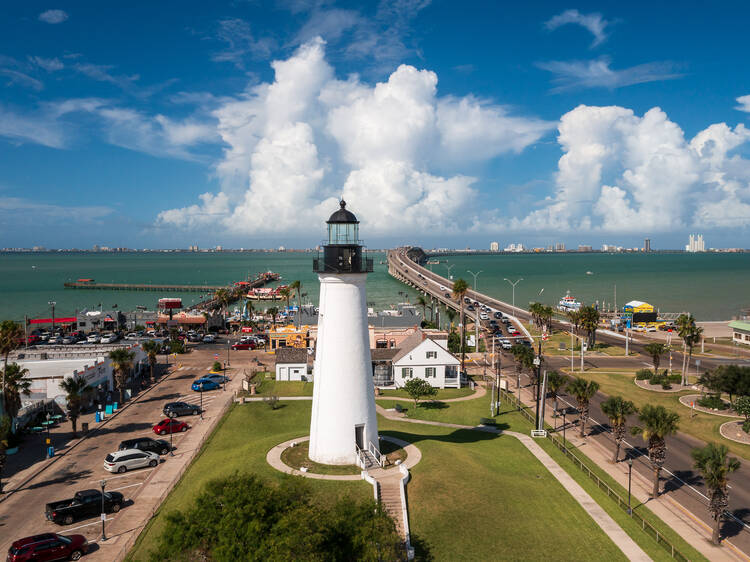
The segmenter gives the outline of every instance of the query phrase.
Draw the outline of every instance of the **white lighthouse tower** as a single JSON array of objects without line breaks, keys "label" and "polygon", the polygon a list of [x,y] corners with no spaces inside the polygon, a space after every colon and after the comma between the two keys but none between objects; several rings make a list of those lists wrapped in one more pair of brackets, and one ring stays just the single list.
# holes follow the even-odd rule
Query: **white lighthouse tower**
[{"label": "white lighthouse tower", "polygon": [[318,273],[320,282],[319,314],[314,373],[314,386],[310,433],[309,458],[315,462],[338,465],[357,463],[357,447],[363,450],[378,448],[378,433],[375,407],[373,377],[368,329],[365,285],[367,273],[372,271],[372,260],[363,257],[363,248],[358,237],[359,222],[353,213],[345,209],[346,204],[342,199],[339,209],[328,219],[328,241],[314,263],[314,271]]}]

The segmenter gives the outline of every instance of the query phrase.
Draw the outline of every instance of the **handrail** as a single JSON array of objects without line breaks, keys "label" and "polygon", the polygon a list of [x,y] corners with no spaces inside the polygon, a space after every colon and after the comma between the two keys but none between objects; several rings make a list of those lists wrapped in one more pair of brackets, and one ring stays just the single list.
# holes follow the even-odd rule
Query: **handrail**
[{"label": "handrail", "polygon": [[360,467],[364,470],[366,466],[366,457],[364,451],[355,443],[355,449],[360,465]]},{"label": "handrail", "polygon": [[380,452],[378,448],[374,446],[372,442],[369,442],[368,451],[373,455],[380,466],[384,468],[385,462],[385,458]]}]

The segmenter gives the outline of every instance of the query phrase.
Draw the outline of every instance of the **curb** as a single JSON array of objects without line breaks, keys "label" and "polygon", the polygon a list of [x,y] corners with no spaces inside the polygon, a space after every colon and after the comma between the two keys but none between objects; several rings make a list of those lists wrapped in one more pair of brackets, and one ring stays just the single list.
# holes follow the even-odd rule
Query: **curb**
[{"label": "curb", "polygon": [[36,477],[58,461],[66,456],[81,443],[94,434],[111,420],[115,419],[119,414],[127,409],[133,404],[138,403],[142,397],[146,396],[150,392],[177,371],[176,369],[162,377],[155,383],[142,392],[138,399],[129,401],[104,421],[100,423],[69,446],[64,452],[49,459],[37,470],[32,473],[27,477],[12,490],[4,493],[0,499],[0,504],[8,498],[13,495],[16,491],[20,491],[23,487]]}]

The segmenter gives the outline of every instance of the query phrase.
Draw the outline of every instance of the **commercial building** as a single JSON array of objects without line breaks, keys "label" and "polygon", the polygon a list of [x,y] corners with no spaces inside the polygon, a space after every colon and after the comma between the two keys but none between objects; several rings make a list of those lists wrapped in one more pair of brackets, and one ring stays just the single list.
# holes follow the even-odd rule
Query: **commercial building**
[{"label": "commercial building", "polygon": [[499,251],[499,243],[495,241],[494,241],[490,243],[490,251],[495,252]]},{"label": "commercial building", "polygon": [[750,345],[750,321],[742,321],[738,320],[729,322],[729,326],[732,330],[732,338],[733,342],[740,344]]},{"label": "commercial building", "polygon": [[685,246],[685,251],[691,253],[701,252],[705,252],[705,242],[702,234],[695,235],[694,233],[689,236],[689,243]]},{"label": "commercial building", "polygon": [[91,310],[85,309],[77,313],[76,321],[78,330],[88,333],[103,331],[118,331],[121,327],[125,325],[125,316],[120,310]]}]

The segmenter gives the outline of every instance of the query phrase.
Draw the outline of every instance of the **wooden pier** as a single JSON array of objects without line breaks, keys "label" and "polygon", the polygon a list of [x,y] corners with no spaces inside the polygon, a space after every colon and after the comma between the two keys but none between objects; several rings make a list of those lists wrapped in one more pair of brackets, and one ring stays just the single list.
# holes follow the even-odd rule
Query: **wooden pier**
[{"label": "wooden pier", "polygon": [[91,281],[84,281],[68,282],[64,283],[64,287],[70,289],[104,290],[115,291],[142,291],[175,292],[190,292],[213,293],[221,289],[227,289],[233,291],[240,289],[246,290],[257,287],[261,287],[267,283],[275,281],[280,278],[279,274],[271,272],[266,272],[258,275],[254,279],[233,284],[227,285],[202,285],[180,284],[153,284],[131,283],[107,283]]}]

